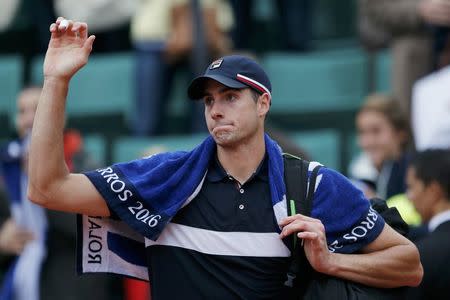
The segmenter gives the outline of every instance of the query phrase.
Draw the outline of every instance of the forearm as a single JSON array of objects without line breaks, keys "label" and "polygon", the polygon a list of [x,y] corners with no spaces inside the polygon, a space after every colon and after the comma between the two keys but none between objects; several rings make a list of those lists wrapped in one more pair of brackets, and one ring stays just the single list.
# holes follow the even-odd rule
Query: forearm
[{"label": "forearm", "polygon": [[331,275],[371,286],[389,288],[404,286],[417,286],[420,282],[423,271],[420,262],[419,256],[413,245],[398,245],[386,249],[370,253],[362,254],[333,254],[335,263],[328,273]]},{"label": "forearm", "polygon": [[64,156],[63,133],[65,121],[65,104],[68,91],[68,81],[60,79],[46,78],[36,113],[33,127],[30,147],[29,166],[29,193],[32,199],[37,202],[46,201],[51,197],[51,189],[57,185],[59,180],[65,178],[69,173],[68,169],[65,163]]}]

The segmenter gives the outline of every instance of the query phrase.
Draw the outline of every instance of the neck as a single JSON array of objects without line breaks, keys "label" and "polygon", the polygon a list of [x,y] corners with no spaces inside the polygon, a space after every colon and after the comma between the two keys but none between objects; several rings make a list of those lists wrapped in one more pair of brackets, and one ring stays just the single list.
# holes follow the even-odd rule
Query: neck
[{"label": "neck", "polygon": [[218,158],[222,166],[226,171],[230,175],[241,183],[245,183],[252,175],[256,170],[263,159],[265,154],[265,147],[264,134],[261,134],[250,140],[233,147],[223,147],[218,145],[217,150]]},{"label": "neck", "polygon": [[433,216],[434,216],[440,213],[445,211],[450,210],[450,201],[447,199],[442,199],[434,206],[433,211]]}]

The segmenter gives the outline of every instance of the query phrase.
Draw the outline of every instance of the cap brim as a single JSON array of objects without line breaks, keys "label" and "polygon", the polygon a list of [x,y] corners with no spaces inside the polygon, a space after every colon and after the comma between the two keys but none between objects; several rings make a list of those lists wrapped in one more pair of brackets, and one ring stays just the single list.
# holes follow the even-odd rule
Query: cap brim
[{"label": "cap brim", "polygon": [[248,86],[236,80],[220,75],[203,75],[205,76],[200,76],[194,79],[190,84],[188,88],[188,97],[192,100],[196,100],[200,99],[204,96],[205,90],[205,85],[208,80],[214,80],[228,87],[233,88],[244,88],[248,87]]}]

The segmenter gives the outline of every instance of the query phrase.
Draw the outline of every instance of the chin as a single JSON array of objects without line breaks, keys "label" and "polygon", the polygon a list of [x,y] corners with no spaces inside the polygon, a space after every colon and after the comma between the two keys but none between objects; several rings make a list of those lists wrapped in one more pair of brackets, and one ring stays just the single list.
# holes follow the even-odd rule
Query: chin
[{"label": "chin", "polygon": [[212,135],[217,145],[219,145],[223,147],[230,147],[238,143],[240,141],[239,140],[233,133],[229,132],[219,132]]}]

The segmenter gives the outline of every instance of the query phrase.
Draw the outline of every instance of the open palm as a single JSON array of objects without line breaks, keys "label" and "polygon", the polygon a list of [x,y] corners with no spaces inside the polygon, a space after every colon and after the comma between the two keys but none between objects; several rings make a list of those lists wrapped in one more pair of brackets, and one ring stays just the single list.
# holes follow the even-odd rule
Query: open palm
[{"label": "open palm", "polygon": [[58,20],[50,26],[51,37],[44,63],[44,77],[47,78],[51,77],[69,80],[77,71],[87,63],[89,55],[92,49],[93,42],[95,38],[94,36],[88,36],[88,29],[86,23],[68,21],[58,17]]}]

